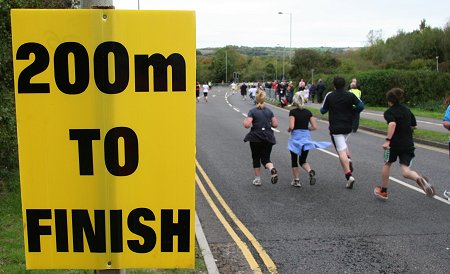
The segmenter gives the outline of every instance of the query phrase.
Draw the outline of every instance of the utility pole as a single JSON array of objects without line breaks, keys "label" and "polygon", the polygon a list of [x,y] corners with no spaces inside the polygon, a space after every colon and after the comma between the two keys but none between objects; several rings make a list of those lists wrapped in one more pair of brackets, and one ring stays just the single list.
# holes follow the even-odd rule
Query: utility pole
[{"label": "utility pole", "polygon": [[226,55],[225,58],[226,56],[225,60],[226,74],[226,79],[225,83],[228,84],[227,71],[227,50],[225,51]]},{"label": "utility pole", "polygon": [[[84,9],[92,9],[90,8],[97,9],[114,9],[113,2],[112,0],[81,0],[80,3],[80,7]],[[127,270],[123,269],[119,270],[120,269],[109,269],[107,270],[96,270],[95,273],[98,274],[125,274]],[[110,262],[107,263],[110,264]]]}]

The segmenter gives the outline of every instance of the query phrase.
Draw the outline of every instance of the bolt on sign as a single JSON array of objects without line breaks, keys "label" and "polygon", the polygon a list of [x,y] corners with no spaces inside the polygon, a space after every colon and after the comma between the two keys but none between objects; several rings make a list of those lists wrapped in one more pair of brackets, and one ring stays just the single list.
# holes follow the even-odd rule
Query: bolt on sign
[{"label": "bolt on sign", "polygon": [[191,11],[61,10],[12,10],[13,53],[15,90],[26,267],[30,269],[113,269],[136,268],[193,268],[195,260],[195,103],[194,93],[196,72],[195,13]]}]

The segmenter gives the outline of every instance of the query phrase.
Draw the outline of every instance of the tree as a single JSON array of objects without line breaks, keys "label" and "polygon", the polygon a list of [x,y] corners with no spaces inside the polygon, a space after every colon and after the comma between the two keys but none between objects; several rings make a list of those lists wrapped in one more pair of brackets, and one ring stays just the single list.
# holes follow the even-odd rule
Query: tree
[{"label": "tree", "polygon": [[0,180],[7,173],[17,168],[18,164],[16,130],[13,71],[11,32],[10,10],[14,8],[72,8],[78,6],[80,1],[60,0],[15,0],[4,0],[0,2],[0,93]]},{"label": "tree", "polygon": [[232,72],[239,72],[239,63],[240,55],[235,48],[231,46],[227,46],[227,47],[219,49],[215,52],[210,66],[212,81],[216,82],[229,81],[232,77]]}]

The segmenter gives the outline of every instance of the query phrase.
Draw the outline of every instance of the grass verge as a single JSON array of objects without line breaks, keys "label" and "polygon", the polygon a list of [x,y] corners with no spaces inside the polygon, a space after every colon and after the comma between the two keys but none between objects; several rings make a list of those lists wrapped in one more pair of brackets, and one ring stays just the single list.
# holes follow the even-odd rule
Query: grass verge
[{"label": "grass verge", "polygon": [[[448,134],[426,130],[416,129],[413,135],[416,138],[446,144],[448,143]],[[385,132],[387,132],[387,127],[386,123],[373,120],[362,118],[360,120],[360,126],[364,126]],[[328,120],[328,115],[322,115],[318,109],[310,108],[306,107],[311,111],[315,117],[320,118],[324,120]]]},{"label": "grass verge", "polygon": [[[21,273],[52,274],[77,274],[94,273],[94,270],[26,270],[25,265],[24,240],[23,237],[22,216],[20,190],[9,191],[7,188],[0,192],[0,202],[1,200],[0,212],[0,274]],[[195,269],[127,269],[126,273],[139,274],[141,273],[170,274],[207,273],[207,270],[200,249],[196,243],[195,265]],[[19,186],[19,176],[17,171],[9,176],[7,184],[13,186]]]}]

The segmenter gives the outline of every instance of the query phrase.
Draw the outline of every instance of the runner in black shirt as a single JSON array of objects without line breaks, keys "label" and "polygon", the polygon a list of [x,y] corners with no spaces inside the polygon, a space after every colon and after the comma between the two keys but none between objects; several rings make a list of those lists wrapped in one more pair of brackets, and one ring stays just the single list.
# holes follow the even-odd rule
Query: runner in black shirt
[{"label": "runner in black shirt", "polygon": [[353,170],[353,166],[350,157],[350,152],[346,141],[352,131],[352,123],[354,112],[361,112],[365,105],[352,93],[344,89],[345,85],[345,80],[341,77],[335,77],[333,83],[335,87],[335,91],[330,92],[326,95],[321,109],[320,110],[322,114],[329,112],[329,129],[332,141],[338,154],[341,165],[343,169],[346,180],[346,188],[352,189],[355,179],[352,174]]},{"label": "runner in black shirt", "polygon": [[412,134],[413,130],[417,125],[415,117],[408,107],[399,103],[403,97],[404,91],[398,88],[390,89],[386,94],[386,98],[388,102],[389,109],[385,110],[384,117],[388,124],[388,129],[386,141],[383,145],[385,152],[385,163],[382,169],[382,185],[375,188],[374,193],[377,197],[384,199],[388,199],[387,190],[391,165],[393,163],[399,158],[400,166],[402,174],[405,178],[416,181],[419,186],[423,189],[427,196],[431,197],[435,195],[434,187],[429,183],[427,177],[422,177],[410,168],[412,161],[415,156],[414,151],[415,149]]}]

